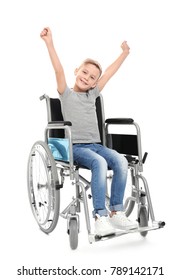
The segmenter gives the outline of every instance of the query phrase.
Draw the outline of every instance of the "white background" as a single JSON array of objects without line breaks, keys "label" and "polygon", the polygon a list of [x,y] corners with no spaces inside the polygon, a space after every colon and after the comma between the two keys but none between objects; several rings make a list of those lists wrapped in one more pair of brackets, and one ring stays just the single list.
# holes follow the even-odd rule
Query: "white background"
[{"label": "white background", "polygon": [[[1,213],[0,248],[1,260],[1,279],[29,279],[31,276],[17,276],[17,269],[23,266],[30,268],[38,267],[47,268],[68,268],[74,265],[79,269],[84,268],[99,268],[109,270],[109,266],[162,266],[166,276],[144,276],[143,279],[178,279],[179,271],[179,265],[180,241],[179,231],[180,227],[180,130],[180,107],[179,96],[181,88],[179,79],[180,75],[181,56],[180,29],[181,24],[179,8],[179,1],[173,0],[123,0],[75,0],[37,0],[26,1],[20,0],[7,0],[0,3],[0,88],[1,100],[0,104],[1,138],[1,200],[0,205]],[[70,250],[68,236],[66,232],[66,221],[60,219],[57,228],[48,236],[40,232],[31,212],[27,193],[26,172],[28,155],[31,147],[36,140],[42,140],[46,121],[45,103],[39,101],[39,96],[45,93],[53,97],[57,97],[55,78],[44,43],[39,36],[42,29],[48,25],[52,30],[55,46],[64,66],[68,84],[72,87],[74,80],[74,70],[84,58],[91,57],[100,61],[104,69],[119,55],[121,42],[126,39],[131,49],[130,54],[119,71],[112,79],[103,91],[106,117],[132,117],[141,126],[143,151],[148,151],[148,157],[144,169],[144,175],[148,181],[152,198],[156,219],[166,221],[166,228],[150,232],[145,240],[138,234],[133,234],[103,242],[98,242],[91,245],[88,241],[83,214],[81,214],[81,231],[79,235],[79,248],[75,251]],[[99,277],[87,276],[88,279],[120,279],[121,277],[105,274]],[[56,277],[40,276],[35,276],[30,279],[67,279],[67,276]],[[61,201],[65,199],[66,191],[70,192],[71,185],[66,185],[66,189],[61,192]],[[132,276],[134,280],[139,276]],[[79,276],[74,279],[83,279]]]}]

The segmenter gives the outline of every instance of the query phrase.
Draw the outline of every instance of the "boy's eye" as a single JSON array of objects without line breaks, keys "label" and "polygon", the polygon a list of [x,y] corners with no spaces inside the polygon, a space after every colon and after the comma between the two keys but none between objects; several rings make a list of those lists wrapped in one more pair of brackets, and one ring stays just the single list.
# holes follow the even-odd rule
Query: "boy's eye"
[{"label": "boy's eye", "polygon": [[95,80],[95,77],[93,76],[90,77],[92,78],[90,79]]}]

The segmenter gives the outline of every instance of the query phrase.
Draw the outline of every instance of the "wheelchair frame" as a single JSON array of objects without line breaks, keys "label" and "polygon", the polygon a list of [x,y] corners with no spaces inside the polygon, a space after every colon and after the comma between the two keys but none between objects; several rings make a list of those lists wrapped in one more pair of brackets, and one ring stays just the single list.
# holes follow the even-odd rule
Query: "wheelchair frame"
[{"label": "wheelchair frame", "polygon": [[[108,119],[105,122],[104,115],[104,111],[102,95],[99,96],[98,102],[101,109],[99,128],[102,133],[102,144],[112,148],[115,146],[117,151],[122,153],[126,151],[125,155],[128,161],[128,168],[130,172],[132,188],[130,196],[125,199],[124,206],[126,216],[130,215],[137,203],[137,218],[139,225],[138,229],[126,230],[119,230],[114,234],[106,236],[98,236],[92,233],[89,212],[88,202],[87,198],[87,191],[91,185],[89,181],[81,175],[79,171],[82,167],[76,165],[73,160],[71,129],[71,122],[61,120],[62,116],[59,111],[59,118],[52,116],[51,101],[61,102],[57,99],[53,99],[46,95],[42,95],[39,100],[46,99],[48,123],[45,129],[45,141],[36,141],[32,147],[28,160],[28,170],[27,174],[29,199],[32,211],[39,226],[42,231],[48,234],[54,230],[60,216],[67,219],[67,232],[69,236],[70,245],[71,249],[76,249],[78,245],[78,237],[80,226],[79,214],[81,210],[80,204],[83,203],[89,243],[116,237],[129,233],[138,232],[145,237],[149,231],[164,227],[165,222],[161,221],[156,221],[154,213],[150,194],[146,178],[141,174],[143,171],[143,165],[147,156],[146,152],[142,158],[141,136],[140,129],[137,123],[132,119],[128,118]],[[51,132],[56,132],[60,130],[67,133],[69,144],[69,161],[65,161],[55,160],[49,147],[48,142]],[[65,209],[60,212],[60,190],[64,184],[64,180],[66,176],[70,177],[70,180],[75,187],[75,196]],[[136,131],[136,135],[112,134],[109,133],[109,127],[117,125],[123,125],[134,126]],[[131,152],[129,152],[130,140],[132,144]],[[108,191],[106,198],[109,201]],[[142,181],[142,187],[140,187],[140,181]]]}]

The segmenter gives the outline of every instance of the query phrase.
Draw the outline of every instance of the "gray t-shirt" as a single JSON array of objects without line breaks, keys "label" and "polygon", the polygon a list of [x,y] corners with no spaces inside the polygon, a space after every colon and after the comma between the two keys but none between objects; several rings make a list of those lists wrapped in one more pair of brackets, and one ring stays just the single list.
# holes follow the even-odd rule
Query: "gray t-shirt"
[{"label": "gray t-shirt", "polygon": [[100,92],[97,86],[93,89],[92,89],[87,92],[75,92],[67,86],[64,92],[60,97],[62,108],[63,117],[65,121],[70,121],[72,124],[72,143],[95,143],[100,142],[100,137],[97,120],[95,101],[98,96]]}]

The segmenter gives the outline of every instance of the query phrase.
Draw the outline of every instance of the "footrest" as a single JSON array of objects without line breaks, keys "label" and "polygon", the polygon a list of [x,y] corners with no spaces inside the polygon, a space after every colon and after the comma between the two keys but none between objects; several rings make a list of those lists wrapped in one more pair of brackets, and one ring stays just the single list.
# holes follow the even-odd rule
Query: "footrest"
[{"label": "footrest", "polygon": [[111,234],[103,235],[95,235],[95,237],[96,241],[104,239],[107,239],[115,237],[115,234],[117,233],[109,233]]},{"label": "footrest", "polygon": [[164,227],[166,223],[163,221],[159,221],[158,224],[160,228],[163,228]]},{"label": "footrest", "polygon": [[165,222],[161,221],[157,222],[158,221],[154,221],[152,225],[143,227],[140,227],[128,230],[118,230],[114,233],[108,235],[102,236],[97,235],[93,234],[89,234],[89,242],[92,243],[98,241],[104,241],[108,239],[117,237],[130,233],[140,232],[139,233],[147,231],[155,230],[161,228],[163,228],[165,226]]}]

